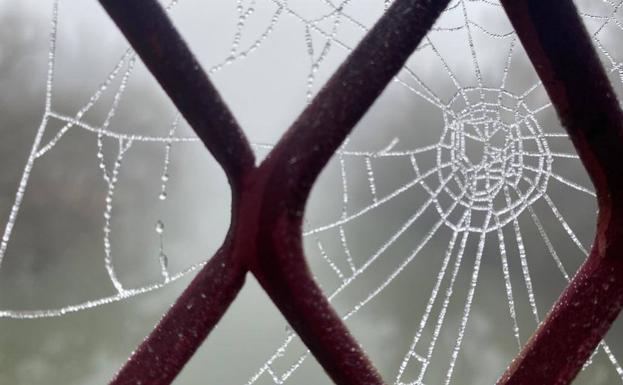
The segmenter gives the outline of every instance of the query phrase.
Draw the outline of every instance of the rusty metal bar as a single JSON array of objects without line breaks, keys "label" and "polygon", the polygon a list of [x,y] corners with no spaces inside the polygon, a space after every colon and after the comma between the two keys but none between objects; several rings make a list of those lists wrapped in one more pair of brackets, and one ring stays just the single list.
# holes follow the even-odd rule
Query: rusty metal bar
[{"label": "rusty metal bar", "polygon": [[126,38],[170,98],[180,112],[224,170],[232,187],[235,200],[242,176],[255,165],[254,154],[242,130],[204,71],[158,2],[151,0],[142,1],[132,0],[100,0],[101,4],[123,33]]},{"label": "rusty metal bar", "polygon": [[347,136],[402,67],[449,2],[448,0],[396,0],[364,38],[285,134],[258,170],[266,181],[263,193],[259,219],[258,252],[249,267],[264,289],[336,384],[362,385],[383,383],[364,354],[359,354],[360,348],[313,279],[305,260],[301,236],[304,209],[311,188],[323,168]]},{"label": "rusty metal bar", "polygon": [[500,0],[548,93],[556,110],[596,188],[599,208],[596,237],[590,255],[533,336],[499,381],[498,385],[540,384],[563,385],[571,382],[609,328],[623,306],[623,167],[621,161],[623,150],[623,113],[589,36],[571,0]]}]

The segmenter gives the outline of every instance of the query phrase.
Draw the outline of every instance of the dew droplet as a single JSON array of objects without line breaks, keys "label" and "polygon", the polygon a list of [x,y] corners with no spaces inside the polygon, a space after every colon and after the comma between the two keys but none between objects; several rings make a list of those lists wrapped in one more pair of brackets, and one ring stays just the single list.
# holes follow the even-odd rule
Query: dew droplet
[{"label": "dew droplet", "polygon": [[162,191],[159,195],[159,199],[162,200],[166,200],[167,198],[167,193],[163,191],[163,193]]},{"label": "dew droplet", "polygon": [[159,219],[156,223],[155,231],[159,234],[162,234],[164,230],[164,223],[160,220]]}]

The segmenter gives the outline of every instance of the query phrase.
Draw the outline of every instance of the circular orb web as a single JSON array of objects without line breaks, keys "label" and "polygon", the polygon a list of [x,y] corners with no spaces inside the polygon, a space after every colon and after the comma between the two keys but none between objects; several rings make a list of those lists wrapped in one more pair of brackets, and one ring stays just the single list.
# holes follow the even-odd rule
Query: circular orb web
[{"label": "circular orb web", "polygon": [[[444,127],[438,144],[436,157],[438,193],[436,208],[447,226],[458,231],[465,229],[463,218],[468,214],[469,230],[480,232],[489,232],[504,226],[518,217],[521,212],[540,197],[546,190],[553,158],[541,126],[523,99],[503,89],[467,88],[457,92],[443,110]],[[452,202],[445,205],[440,202]]]}]

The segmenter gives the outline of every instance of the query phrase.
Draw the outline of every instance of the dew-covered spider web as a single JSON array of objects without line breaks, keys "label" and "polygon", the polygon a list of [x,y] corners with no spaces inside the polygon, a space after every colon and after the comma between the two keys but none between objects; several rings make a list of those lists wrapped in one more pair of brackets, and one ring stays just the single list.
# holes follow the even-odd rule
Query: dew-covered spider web
[{"label": "dew-covered spider web", "polygon": [[[331,301],[349,324],[364,312],[391,312],[383,295],[402,291],[399,307],[407,319],[399,322],[410,337],[392,346],[394,383],[419,385],[463,383],[455,374],[461,360],[478,355],[478,348],[468,344],[470,336],[477,335],[484,308],[497,308],[496,326],[515,352],[524,344],[548,310],[557,293],[540,298],[540,289],[549,288],[552,281],[568,282],[590,249],[590,236],[579,234],[594,226],[595,195],[578,158],[500,5],[494,0],[453,0],[392,84],[349,140],[342,146],[319,181],[307,213],[304,233],[309,262]],[[117,126],[117,117],[140,62],[128,48],[79,106],[55,108],[65,97],[54,85],[62,64],[59,34],[65,4],[55,0],[52,11],[44,111],[11,206],[0,246],[0,270],[13,256],[9,253],[36,171],[69,137],[78,136],[91,147],[93,171],[100,178],[100,235],[95,269],[105,272],[109,285],[90,298],[38,309],[0,308],[0,317],[25,319],[55,317],[108,304],[159,289],[203,267],[205,260],[177,264],[167,241],[171,223],[157,212],[149,225],[154,253],[145,258],[150,273],[135,281],[123,279],[123,258],[131,258],[114,243],[117,234],[136,231],[115,218],[131,215],[131,207],[116,207],[119,188],[129,194],[135,181],[124,176],[126,159],[149,162],[152,194],[141,198],[163,207],[184,192],[171,186],[176,171],[190,166],[176,162],[175,154],[202,146],[177,113],[158,127],[136,130]],[[285,36],[301,49],[287,59],[305,63],[298,93],[302,108],[392,1],[284,0],[240,0],[219,5],[230,8],[231,27],[220,37],[223,54],[205,66],[211,76],[224,82],[247,68],[247,62]],[[623,54],[618,43],[623,33],[623,1],[576,2],[619,97],[623,86]],[[246,383],[300,383],[292,377],[312,359],[293,331],[286,327],[285,336]],[[608,361],[614,377],[623,382],[623,370],[609,345],[604,340],[591,358]],[[257,153],[266,154],[273,146],[250,136]],[[167,4],[173,14],[186,4]],[[237,106],[225,96],[235,113]],[[474,306],[483,307],[476,316]]]}]

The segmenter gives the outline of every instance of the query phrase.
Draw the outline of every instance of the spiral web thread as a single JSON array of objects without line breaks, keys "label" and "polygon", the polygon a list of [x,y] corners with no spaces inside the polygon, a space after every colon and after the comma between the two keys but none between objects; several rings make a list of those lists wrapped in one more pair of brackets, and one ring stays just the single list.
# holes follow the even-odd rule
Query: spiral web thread
[{"label": "spiral web thread", "polygon": [[[449,304],[457,296],[464,298],[462,315],[448,362],[444,384],[450,384],[469,321],[486,242],[493,242],[499,251],[508,310],[513,325],[512,332],[519,349],[530,331],[520,331],[515,298],[517,290],[511,283],[506,236],[513,233],[532,316],[537,324],[540,319],[519,219],[521,214],[530,218],[560,273],[568,282],[571,278],[533,204],[537,201],[544,202],[574,245],[586,256],[588,248],[582,244],[550,195],[548,188],[553,184],[579,192],[593,200],[593,190],[556,173],[556,165],[560,159],[575,160],[580,168],[577,154],[552,151],[552,142],[567,140],[566,135],[542,124],[539,117],[552,108],[549,104],[531,105],[529,97],[543,88],[540,83],[529,84],[522,93],[512,93],[506,84],[519,43],[514,31],[493,32],[472,17],[475,9],[485,9],[501,18],[505,17],[498,3],[490,0],[457,0],[452,2],[415,54],[425,52],[435,58],[456,91],[449,99],[439,95],[416,72],[416,65],[408,64],[394,82],[443,115],[443,126],[435,128],[440,134],[437,143],[408,150],[395,150],[400,140],[396,139],[377,151],[358,151],[345,144],[336,155],[341,175],[342,209],[338,220],[305,230],[304,236],[314,241],[323,260],[333,272],[340,285],[328,295],[332,301],[386,255],[388,249],[411,228],[417,226],[425,211],[434,209],[438,216],[418,244],[380,284],[343,314],[345,320],[351,318],[376,297],[417,258],[421,250],[444,228],[451,230],[451,237],[424,310],[414,332],[412,342],[397,370],[395,384],[423,384],[445,322]],[[104,265],[115,292],[107,297],[47,310],[0,310],[0,317],[21,318],[53,317],[110,303],[160,288],[200,268],[205,262],[189,266],[179,272],[168,271],[168,258],[164,251],[164,223],[158,219],[155,229],[160,241],[159,265],[162,280],[135,289],[124,286],[116,274],[111,245],[111,222],[115,193],[123,160],[138,141],[165,147],[158,199],[166,202],[171,147],[200,143],[197,138],[178,136],[179,115],[172,121],[167,137],[124,134],[111,129],[111,123],[132,74],[136,58],[129,48],[86,103],[73,115],[60,114],[52,109],[53,88],[60,0],[56,0],[53,6],[44,113],[21,178],[0,245],[0,267],[10,241],[32,170],[38,160],[74,129],[86,130],[97,137],[98,149],[96,155],[107,190],[103,229]],[[352,15],[353,1],[317,0],[328,11],[320,17],[308,18],[285,0],[237,0],[238,19],[229,54],[207,72],[213,74],[254,53],[274,34],[276,25],[286,17],[304,26],[304,44],[310,61],[306,94],[310,100],[316,86],[316,74],[332,50],[352,50],[353,46],[340,37],[342,26],[353,27],[363,35],[369,27]],[[415,187],[423,189],[429,196],[377,250],[365,258],[354,258],[348,243],[346,227],[356,219],[372,215],[386,204]],[[622,1],[603,0],[598,11],[581,10],[607,69],[614,79],[623,83],[623,64],[603,41],[605,35],[623,31]],[[264,376],[276,384],[283,384],[305,361],[310,352],[303,353],[288,365],[289,369],[279,372],[274,366],[287,358],[288,349],[298,337],[288,329],[285,339],[246,384],[251,385]],[[481,54],[473,36],[477,33],[507,43],[508,48],[500,82],[491,85],[482,74]],[[436,39],[439,35],[460,39],[468,45],[474,82],[470,86],[463,85],[448,59],[440,52]],[[384,196],[379,193],[375,164],[388,159],[408,162],[413,171],[412,180]],[[352,193],[347,176],[348,164],[359,164],[365,171],[371,202],[356,210],[349,210],[349,198]],[[245,29],[258,7],[269,7],[273,13],[262,33],[248,46],[240,46]],[[454,292],[455,284],[470,239],[476,239],[478,244],[467,293]],[[91,125],[82,117],[111,89],[115,97],[102,125]],[[340,241],[347,269],[331,257],[318,237],[334,231]],[[104,161],[103,142],[106,138],[117,143],[117,155],[110,166]],[[65,124],[49,142],[43,142],[45,130],[53,119]],[[600,346],[623,381],[623,370],[605,342]],[[432,155],[436,158],[433,167],[423,167],[420,157]],[[475,146],[481,149],[476,159],[469,151]],[[257,149],[270,149],[272,145],[255,143]],[[311,35],[322,36],[323,44],[318,45]],[[415,376],[406,374],[413,365],[417,367]],[[119,84],[113,91],[113,81]]]}]

